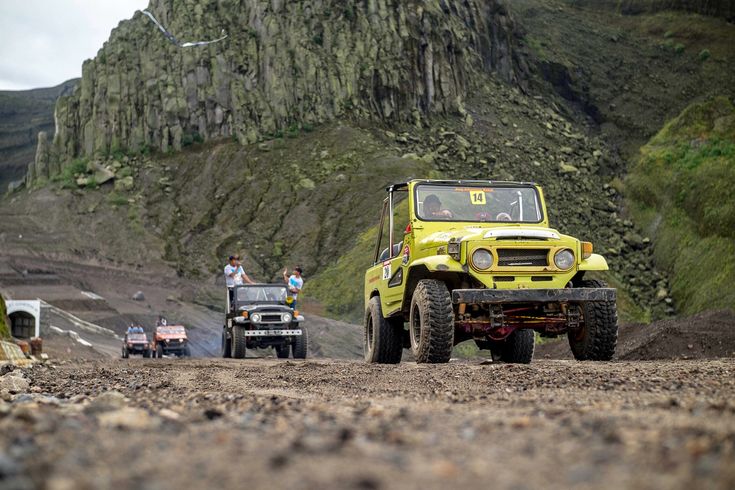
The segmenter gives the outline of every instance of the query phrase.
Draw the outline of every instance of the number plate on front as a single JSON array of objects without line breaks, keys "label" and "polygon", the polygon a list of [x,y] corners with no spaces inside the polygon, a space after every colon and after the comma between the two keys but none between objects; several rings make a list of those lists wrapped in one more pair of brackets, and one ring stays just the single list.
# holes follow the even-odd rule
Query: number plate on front
[{"label": "number plate on front", "polygon": [[302,335],[302,331],[299,329],[279,329],[275,330],[246,330],[243,334],[247,337],[253,337],[276,336],[298,336]]}]

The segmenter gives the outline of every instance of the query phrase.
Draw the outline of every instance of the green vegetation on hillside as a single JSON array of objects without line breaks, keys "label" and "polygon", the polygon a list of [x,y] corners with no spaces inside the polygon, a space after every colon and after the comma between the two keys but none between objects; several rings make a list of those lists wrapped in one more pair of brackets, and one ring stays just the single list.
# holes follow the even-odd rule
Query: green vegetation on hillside
[{"label": "green vegetation on hillside", "polygon": [[7,318],[6,307],[4,299],[0,294],[0,339],[10,338],[9,324],[8,326],[7,322]]},{"label": "green vegetation on hillside", "polygon": [[640,158],[628,177],[627,186],[635,217],[644,225],[655,239],[655,256],[658,263],[670,273],[672,293],[683,313],[693,313],[706,309],[735,307],[735,290],[731,287],[735,276],[735,194],[732,189],[735,178],[735,107],[728,98],[718,97],[703,103],[693,104],[665,126],[641,151]]}]

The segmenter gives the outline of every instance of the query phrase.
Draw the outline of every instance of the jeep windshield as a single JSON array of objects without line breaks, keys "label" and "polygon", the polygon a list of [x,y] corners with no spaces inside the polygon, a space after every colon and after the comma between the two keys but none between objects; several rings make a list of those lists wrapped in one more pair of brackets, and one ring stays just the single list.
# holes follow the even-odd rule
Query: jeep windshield
[{"label": "jeep windshield", "polygon": [[182,326],[165,326],[163,327],[158,327],[156,331],[160,334],[171,335],[185,335],[185,328]]},{"label": "jeep windshield", "polygon": [[285,303],[287,295],[287,291],[285,286],[267,285],[268,286],[257,285],[237,287],[237,303]]},{"label": "jeep windshield", "polygon": [[421,184],[416,186],[415,194],[416,212],[419,219],[426,221],[494,222],[501,223],[540,223],[543,219],[543,214],[538,193],[534,187],[522,185],[514,186],[499,186],[476,184]]}]

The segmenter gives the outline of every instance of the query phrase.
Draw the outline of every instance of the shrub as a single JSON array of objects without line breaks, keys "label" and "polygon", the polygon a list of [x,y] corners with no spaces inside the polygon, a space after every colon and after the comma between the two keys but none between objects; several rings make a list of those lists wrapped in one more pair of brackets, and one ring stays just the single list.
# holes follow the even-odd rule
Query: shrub
[{"label": "shrub", "polygon": [[109,194],[107,199],[110,204],[116,207],[120,206],[124,206],[128,204],[128,201],[126,197],[121,195],[114,192]]},{"label": "shrub", "polygon": [[707,60],[711,57],[711,54],[709,50],[707,49],[703,49],[699,54],[698,56],[701,62],[702,60],[703,62]]},{"label": "shrub", "polygon": [[87,172],[87,160],[84,158],[74,159],[70,164],[63,168],[61,172],[53,177],[52,181],[61,183],[61,188],[76,188],[76,174],[83,174]]},{"label": "shrub", "polygon": [[674,52],[677,54],[681,54],[683,53],[685,49],[685,45],[681,43],[677,43],[674,47]]}]

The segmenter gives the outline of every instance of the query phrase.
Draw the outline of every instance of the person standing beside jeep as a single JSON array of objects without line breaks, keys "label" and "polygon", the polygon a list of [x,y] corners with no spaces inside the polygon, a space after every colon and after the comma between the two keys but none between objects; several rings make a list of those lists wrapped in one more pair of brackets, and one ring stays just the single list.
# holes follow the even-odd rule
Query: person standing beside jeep
[{"label": "person standing beside jeep", "polygon": [[255,284],[245,272],[242,267],[239,255],[231,255],[229,258],[229,262],[224,269],[224,273],[229,294],[230,302],[233,298],[233,288],[238,285],[242,285],[244,283]]},{"label": "person standing beside jeep", "polygon": [[298,295],[303,287],[304,281],[302,277],[302,270],[298,265],[294,270],[293,274],[289,276],[287,267],[284,269],[283,274],[284,281],[286,282],[290,297],[292,298],[292,302],[290,304],[291,308],[296,309]]}]

